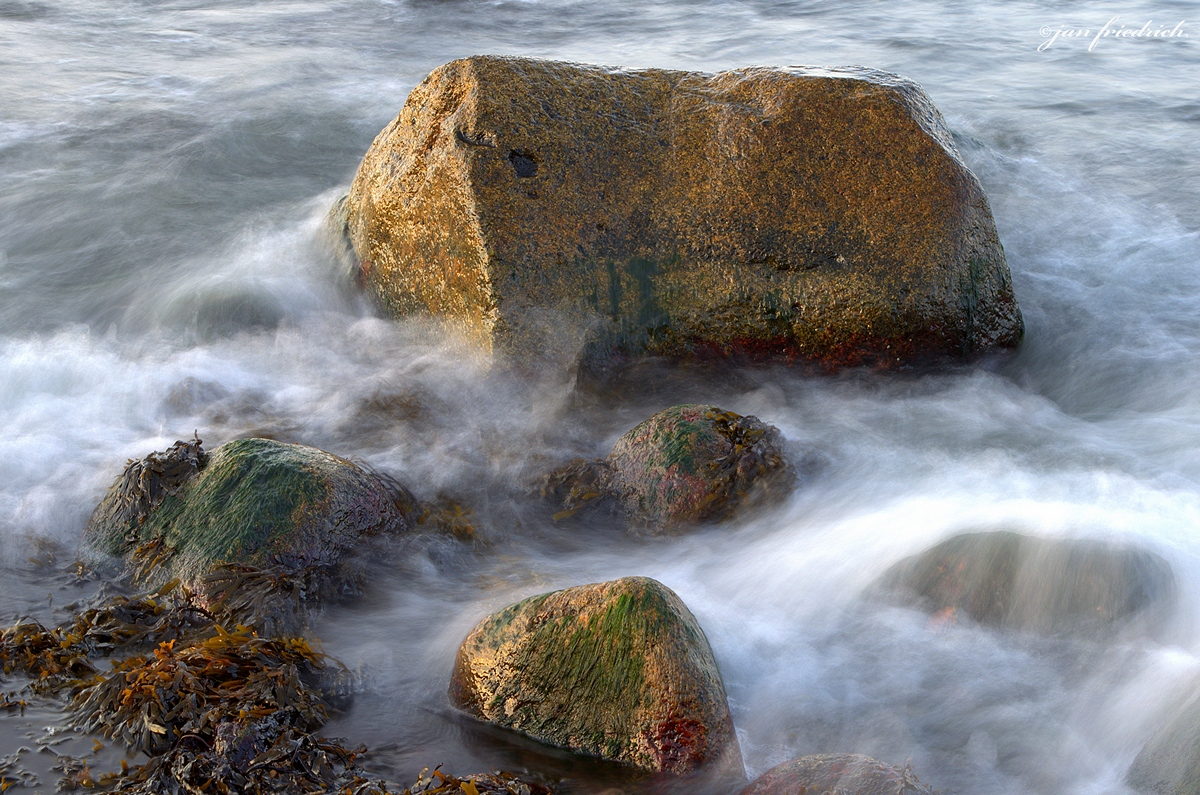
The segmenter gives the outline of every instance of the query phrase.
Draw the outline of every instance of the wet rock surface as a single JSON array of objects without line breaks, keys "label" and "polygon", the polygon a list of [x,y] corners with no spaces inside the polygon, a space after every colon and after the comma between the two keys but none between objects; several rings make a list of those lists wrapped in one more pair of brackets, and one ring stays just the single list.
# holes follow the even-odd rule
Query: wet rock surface
[{"label": "wet rock surface", "polygon": [[1177,586],[1168,562],[1148,551],[1089,540],[1036,538],[1006,531],[960,534],[897,564],[875,583],[880,590],[934,614],[940,620],[952,621],[963,618],[983,625],[1035,632],[1083,635],[1108,631],[1139,619],[1151,628],[1173,602]]},{"label": "wet rock surface", "polygon": [[742,416],[710,405],[685,404],[664,409],[636,426],[618,440],[608,458],[601,461],[576,460],[546,477],[542,493],[561,507],[558,518],[564,518],[593,503],[610,503],[619,509],[631,529],[652,533],[675,530],[699,523],[727,519],[739,509],[772,504],[788,496],[797,479],[782,451],[783,438],[777,429],[752,416]]},{"label": "wet rock surface", "polygon": [[1200,698],[1194,697],[1192,701],[1179,710],[1146,744],[1135,759],[1126,775],[1126,783],[1136,791],[1150,795],[1193,795],[1200,792]]},{"label": "wet rock surface", "polygon": [[804,757],[783,763],[767,771],[738,795],[935,795],[934,791],[920,782],[908,766],[899,768],[860,754],[825,754]]},{"label": "wet rock surface", "polygon": [[657,772],[684,773],[711,766],[741,770],[740,756],[722,681],[705,635],[686,606],[668,588],[649,578],[629,577],[605,583],[586,585],[532,597],[490,616],[474,628],[459,649],[450,687],[451,702],[476,718],[520,732],[551,745]]},{"label": "wet rock surface", "polygon": [[412,526],[415,502],[397,482],[316,448],[264,439],[243,439],[226,443],[207,454],[198,441],[177,443],[169,450],[130,463],[91,516],[84,534],[84,552],[124,557],[144,582],[160,583],[175,577],[194,587],[223,566],[277,567],[290,572],[332,568],[365,536],[406,531]]},{"label": "wet rock surface", "polygon": [[[6,695],[2,708],[23,710],[27,697],[64,697],[69,727],[115,740],[138,763],[110,771],[94,770],[84,759],[58,754],[59,791],[95,789],[127,795],[177,795],[184,792],[387,795],[399,791],[363,767],[364,747],[349,748],[342,741],[318,735],[333,710],[329,702],[342,699],[353,689],[349,672],[301,636],[260,634],[217,605],[202,607],[188,590],[174,582],[152,593],[100,596],[68,622],[50,629],[27,618],[0,633],[0,661],[5,677],[25,676],[25,687]],[[498,771],[462,779],[428,768],[406,793],[489,793],[493,795],[550,795],[546,786]]]},{"label": "wet rock surface", "polygon": [[979,182],[962,162],[941,116],[919,86],[897,75],[865,69],[747,68],[712,74],[651,69],[634,71],[510,57],[475,56],[440,66],[412,91],[398,117],[381,132],[366,155],[350,191],[331,216],[354,250],[359,280],[395,317],[424,312],[449,320],[484,348],[526,360],[582,354],[585,372],[645,354],[698,359],[782,357],[832,368],[868,363],[887,366],[1015,347],[1024,330],[990,208]]}]

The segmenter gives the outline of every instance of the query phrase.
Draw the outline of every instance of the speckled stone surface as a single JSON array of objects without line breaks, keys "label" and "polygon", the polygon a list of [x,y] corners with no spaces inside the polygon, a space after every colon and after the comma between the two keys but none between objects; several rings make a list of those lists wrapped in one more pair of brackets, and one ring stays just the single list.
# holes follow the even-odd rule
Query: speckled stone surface
[{"label": "speckled stone surface", "polygon": [[521,58],[481,56],[454,61],[435,70],[412,91],[398,117],[377,136],[336,216],[355,251],[362,283],[393,316],[427,312],[450,321],[487,350],[532,360],[562,346],[578,346],[586,363],[650,354],[680,357],[782,357],[830,368],[968,356],[1017,344],[1024,330],[987,197],[958,154],[942,118],[919,86],[894,74],[862,69],[748,68],[713,74],[660,70],[631,71]]},{"label": "speckled stone surface", "polygon": [[899,768],[860,754],[823,754],[803,757],[780,764],[765,773],[738,795],[935,795],[933,790],[921,784],[909,768]]},{"label": "speckled stone surface", "polygon": [[549,744],[657,772],[684,773],[710,766],[743,769],[723,684],[706,637],[691,613],[677,596],[655,579],[628,577],[605,583],[579,586],[526,599],[486,618],[472,630],[459,649],[450,687],[451,703],[477,718],[521,732]]},{"label": "speckled stone surface", "polygon": [[1176,709],[1174,714],[1151,738],[1136,757],[1127,774],[1126,781],[1135,791],[1149,795],[1194,795],[1200,792],[1200,699],[1194,694],[1192,700],[1181,709]]}]

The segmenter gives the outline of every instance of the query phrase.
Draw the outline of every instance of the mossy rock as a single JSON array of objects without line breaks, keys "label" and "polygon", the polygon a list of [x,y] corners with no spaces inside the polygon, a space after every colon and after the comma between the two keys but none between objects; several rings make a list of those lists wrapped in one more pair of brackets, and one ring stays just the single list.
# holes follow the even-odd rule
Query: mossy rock
[{"label": "mossy rock", "polygon": [[168,451],[130,462],[93,513],[84,531],[84,551],[127,558],[145,582],[161,582],[175,577],[192,584],[224,564],[297,570],[334,567],[362,536],[405,531],[410,525],[411,497],[397,483],[342,458],[311,447],[258,438],[230,441],[207,454],[198,443],[179,442]]},{"label": "mossy rock", "polygon": [[823,754],[803,757],[780,764],[765,773],[742,791],[739,795],[869,795],[934,795],[934,790],[920,783],[909,767],[899,768],[860,754]]},{"label": "mossy rock", "polygon": [[1135,759],[1127,774],[1126,781],[1132,789],[1148,795],[1200,795],[1200,693],[1153,735]]},{"label": "mossy rock", "polygon": [[605,461],[575,461],[548,476],[542,491],[562,508],[560,516],[568,515],[593,502],[619,505],[631,529],[652,533],[672,531],[701,523],[728,519],[741,508],[774,504],[791,493],[796,474],[782,453],[782,437],[777,429],[752,416],[744,416],[709,405],[683,404],[662,410],[622,435]]},{"label": "mossy rock", "polygon": [[476,718],[523,733],[548,744],[657,772],[684,773],[715,764],[719,770],[743,770],[722,680],[705,635],[684,603],[664,585],[648,578],[629,577],[605,583],[585,585],[529,598],[486,618],[472,630],[459,649],[449,691],[452,703]]},{"label": "mossy rock", "polygon": [[1149,628],[1162,619],[1175,600],[1175,579],[1166,560],[1148,551],[1090,540],[1037,538],[1006,531],[960,534],[893,566],[878,582],[876,586],[949,622],[962,617],[983,625],[1033,632],[1084,635],[1111,630],[1136,619],[1144,620]]},{"label": "mossy rock", "polygon": [[963,162],[941,115],[920,87],[901,76],[862,68],[744,68],[713,74],[655,69],[633,71],[524,58],[477,56],[446,63],[427,76],[368,150],[347,197],[333,209],[332,220],[349,242],[359,282],[395,317],[424,313],[446,319],[488,351],[534,361],[576,339],[584,351],[584,370],[603,370],[607,363],[645,355],[698,359],[781,357],[832,368],[868,363],[886,367],[928,359],[967,357],[1017,345],[1024,331],[1004,254],[983,187]]}]

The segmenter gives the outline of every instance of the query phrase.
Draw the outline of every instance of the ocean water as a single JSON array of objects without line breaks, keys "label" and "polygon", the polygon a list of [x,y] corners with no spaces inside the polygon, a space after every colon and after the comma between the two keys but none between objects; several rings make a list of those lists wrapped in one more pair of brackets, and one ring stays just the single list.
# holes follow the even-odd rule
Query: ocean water
[{"label": "ocean water", "polygon": [[[681,595],[704,627],[721,667],[749,775],[804,753],[855,751],[913,767],[926,783],[956,793],[1125,793],[1124,770],[1170,708],[1193,693],[1200,676],[1200,166],[1200,59],[1192,3],[774,2],[584,2],[443,0],[306,2],[0,0],[0,614],[57,620],[82,592],[49,562],[69,563],[88,514],[126,461],[198,432],[208,446],[251,433],[315,445],[393,473],[425,500],[445,492],[476,507],[477,542],[422,538],[401,545],[358,602],[328,609],[317,627],[326,651],[360,673],[362,691],[326,731],[373,747],[372,766],[403,785],[427,764],[462,774],[498,767],[540,769],[571,793],[652,786],[462,721],[444,695],[456,646],[480,617],[525,595],[632,574],[656,577]],[[626,66],[714,70],[750,65],[864,65],[901,73],[921,83],[945,115],[964,157],[988,191],[1028,331],[1016,355],[934,373],[807,377],[782,367],[654,381],[610,401],[579,401],[555,374],[531,380],[488,369],[455,342],[378,316],[344,281],[320,231],[323,214],[347,187],[364,152],[422,76],[443,62],[474,53],[514,54]],[[1178,576],[1179,607],[1163,635],[1089,642],[1016,636],[971,626],[933,627],[923,614],[863,598],[869,584],[895,562],[958,532],[992,528],[1135,544],[1165,557]],[[603,455],[619,435],[657,408],[701,399],[778,425],[793,455],[818,461],[814,475],[779,509],[684,536],[650,541],[552,526],[522,495],[533,477],[565,458]],[[46,792],[54,788],[48,748],[92,747],[50,728],[61,718],[45,706],[0,719],[0,753],[16,752]],[[1103,26],[1169,31],[1182,21],[1182,37],[1092,39]],[[1093,37],[1051,36],[1061,29],[1092,29]]]}]

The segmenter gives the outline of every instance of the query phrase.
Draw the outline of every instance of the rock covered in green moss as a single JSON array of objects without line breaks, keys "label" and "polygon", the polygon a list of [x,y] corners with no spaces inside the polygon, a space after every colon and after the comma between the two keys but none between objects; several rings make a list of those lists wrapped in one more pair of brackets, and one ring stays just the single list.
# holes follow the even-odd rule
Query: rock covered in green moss
[{"label": "rock covered in green moss", "polygon": [[596,462],[576,461],[548,476],[544,492],[559,503],[566,515],[593,501],[607,498],[619,503],[631,527],[652,532],[676,529],[692,524],[729,518],[739,507],[772,503],[789,494],[796,478],[782,451],[782,437],[777,429],[752,416],[742,416],[710,405],[682,404],[660,411],[619,438],[607,460]]},{"label": "rock covered in green moss", "polygon": [[1174,715],[1151,738],[1136,757],[1127,774],[1126,781],[1133,790],[1150,795],[1195,795],[1200,792],[1200,696],[1194,698]]},{"label": "rock covered in green moss", "polygon": [[607,461],[613,469],[612,487],[619,495],[628,515],[654,527],[727,518],[739,505],[781,497],[790,491],[793,477],[781,450],[782,438],[777,429],[751,416],[743,416],[708,405],[686,404],[664,409],[632,429],[617,441]]},{"label": "rock covered in green moss", "polygon": [[705,635],[684,603],[664,585],[648,578],[630,577],[604,583],[585,585],[532,597],[487,617],[474,628],[459,649],[450,687],[451,702],[475,717],[523,733],[548,744],[654,771],[685,773],[716,763],[741,770],[740,756],[722,680]]},{"label": "rock covered in green moss", "polygon": [[587,328],[585,364],[644,354],[673,357],[778,356],[836,367],[872,363],[888,366],[931,357],[966,356],[1018,344],[1023,328],[1002,246],[982,186],[963,162],[940,114],[920,87],[897,75],[862,68],[753,67],[712,74],[653,69],[635,71],[523,58],[475,56],[440,66],[413,90],[397,118],[376,137],[336,215],[356,255],[358,279],[395,316],[426,312],[446,319],[489,350],[535,359]]},{"label": "rock covered in green moss", "polygon": [[198,441],[177,443],[170,450],[130,463],[92,514],[84,533],[84,551],[126,557],[147,581],[161,581],[175,577],[192,584],[222,564],[297,569],[334,566],[362,536],[407,530],[412,499],[397,483],[342,458],[311,447],[256,438],[231,441],[206,454]]},{"label": "rock covered in green moss", "polygon": [[803,757],[783,763],[769,770],[742,791],[738,795],[826,795],[831,792],[841,795],[934,795],[934,791],[920,783],[909,767],[899,768],[860,754],[824,754]]},{"label": "rock covered in green moss", "polygon": [[876,585],[948,621],[963,617],[980,624],[1026,631],[1083,634],[1106,629],[1136,618],[1154,621],[1173,603],[1175,580],[1167,561],[1148,551],[1089,540],[1036,538],[1005,531],[960,534],[893,566]]}]

